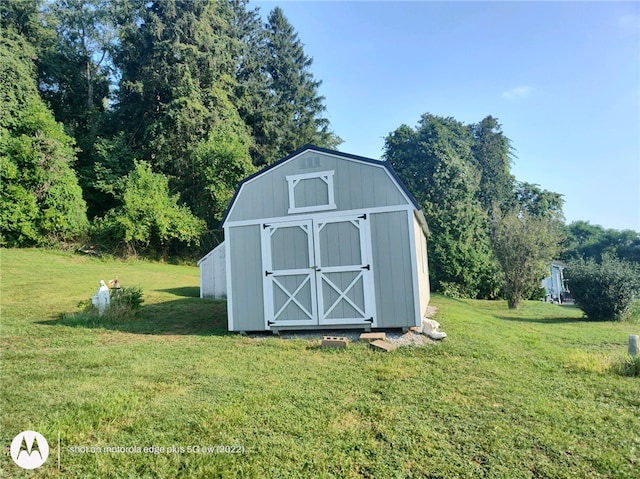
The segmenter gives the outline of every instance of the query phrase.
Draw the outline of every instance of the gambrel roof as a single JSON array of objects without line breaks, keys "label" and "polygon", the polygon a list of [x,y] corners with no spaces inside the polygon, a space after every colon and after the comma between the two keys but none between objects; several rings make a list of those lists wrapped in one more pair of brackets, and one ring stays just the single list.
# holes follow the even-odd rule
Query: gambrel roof
[{"label": "gambrel roof", "polygon": [[[238,214],[237,209],[247,211],[249,207],[238,206],[240,199],[252,185],[256,185],[264,178],[283,168],[286,170],[288,165],[297,161],[310,160],[317,161],[309,171],[316,171],[323,168],[318,166],[321,161],[327,162],[341,159],[358,164],[372,166],[384,174],[377,174],[371,177],[379,188],[375,189],[373,184],[360,188],[361,192],[349,193],[353,196],[360,195],[359,203],[365,208],[374,203],[373,196],[380,193],[380,186],[385,182],[392,186],[388,188],[398,193],[387,193],[394,197],[388,201],[394,201],[398,204],[402,203],[413,208],[423,229],[427,233],[427,226],[419,204],[406,188],[388,162],[373,159],[310,145],[306,145],[298,150],[241,181],[238,186],[222,220],[222,226],[228,222],[240,219],[248,219]],[[250,208],[265,209],[261,212],[264,217],[279,216],[269,211],[269,203],[282,203],[286,194],[286,183],[283,176],[282,181],[265,184],[264,188],[270,189],[269,193],[264,193],[262,197],[256,197],[251,203]],[[257,216],[261,214],[260,210],[256,212]],[[370,195],[372,198],[363,198]],[[299,167],[296,173],[300,172]],[[353,185],[356,189],[358,185]],[[355,201],[356,206],[359,201]]]}]

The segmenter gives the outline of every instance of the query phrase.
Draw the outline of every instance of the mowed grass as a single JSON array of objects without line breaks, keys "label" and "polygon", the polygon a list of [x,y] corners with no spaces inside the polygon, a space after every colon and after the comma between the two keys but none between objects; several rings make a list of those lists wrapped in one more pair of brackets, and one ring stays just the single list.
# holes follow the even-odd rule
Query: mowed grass
[{"label": "mowed grass", "polygon": [[[320,350],[319,342],[227,334],[225,302],[198,299],[198,268],[141,262],[105,261],[42,250],[0,250],[1,276],[1,477],[199,477],[206,478],[337,477],[398,478],[402,477],[605,478],[640,478],[640,379],[611,374],[608,366],[625,353],[629,334],[638,334],[639,325],[584,322],[578,309],[533,302],[514,312],[504,302],[464,301],[435,296],[431,302],[440,309],[436,318],[449,336],[445,341],[425,348],[401,348],[390,353],[377,353],[355,342],[345,350]],[[99,280],[118,276],[123,286],[142,286],[146,301],[134,322],[86,324],[60,319],[60,313],[76,311],[76,304],[94,294]],[[14,435],[29,428],[45,435],[52,449],[44,467],[24,472],[10,459],[9,446]],[[139,447],[141,452],[103,452],[105,447]],[[230,450],[205,451],[216,446],[239,446]],[[74,446],[86,447],[87,452],[71,452]]]}]

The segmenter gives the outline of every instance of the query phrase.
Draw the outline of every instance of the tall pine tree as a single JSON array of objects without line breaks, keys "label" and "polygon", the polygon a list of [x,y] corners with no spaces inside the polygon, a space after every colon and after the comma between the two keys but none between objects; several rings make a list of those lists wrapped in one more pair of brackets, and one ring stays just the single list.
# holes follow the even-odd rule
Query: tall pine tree
[{"label": "tall pine tree", "polygon": [[128,13],[122,25],[121,43],[114,60],[122,73],[115,114],[132,152],[136,157],[150,162],[157,170],[170,177],[172,189],[181,192],[181,196],[195,213],[213,227],[221,216],[217,198],[224,196],[213,190],[212,175],[219,179],[212,171],[224,150],[225,163],[234,174],[227,174],[224,189],[234,188],[238,181],[253,171],[249,154],[251,139],[234,103],[236,63],[240,50],[239,41],[232,37],[233,13],[229,2],[163,0],[143,3]]},{"label": "tall pine tree", "polygon": [[269,146],[268,151],[263,149],[263,156],[257,159],[257,163],[270,163],[309,143],[334,149],[342,140],[329,130],[329,121],[322,116],[325,110],[324,98],[317,93],[322,81],[316,81],[310,70],[313,60],[305,54],[303,45],[293,27],[288,21],[281,8],[277,7],[270,12],[266,26],[266,54],[264,66],[267,74],[267,92],[270,103],[269,108],[270,113],[260,124],[251,126],[259,129],[261,138]]},{"label": "tall pine tree", "polygon": [[473,136],[472,154],[476,165],[480,173],[480,180],[478,192],[478,197],[484,210],[490,212],[496,207],[505,210],[513,206],[513,192],[515,179],[510,171],[512,152],[510,141],[503,133],[497,119],[487,115],[480,123],[470,126]]}]

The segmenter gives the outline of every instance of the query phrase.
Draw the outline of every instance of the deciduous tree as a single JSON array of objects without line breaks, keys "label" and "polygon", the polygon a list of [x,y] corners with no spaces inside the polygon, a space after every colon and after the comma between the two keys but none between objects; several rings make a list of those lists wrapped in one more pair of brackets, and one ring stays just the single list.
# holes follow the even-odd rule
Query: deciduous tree
[{"label": "deciduous tree", "polygon": [[555,258],[559,250],[561,236],[558,223],[548,217],[531,215],[525,208],[521,207],[504,214],[496,207],[492,220],[491,237],[493,250],[502,270],[504,281],[504,292],[507,298],[509,308],[514,309],[518,308],[522,300],[527,298],[535,289],[539,288],[540,282],[546,275],[548,263]]},{"label": "deciduous tree", "polygon": [[66,135],[61,124],[55,121],[51,112],[40,98],[36,86],[34,65],[35,49],[11,28],[3,30],[0,40],[0,125],[0,193],[2,206],[0,213],[0,244],[12,246],[25,246],[50,242],[71,240],[83,234],[88,226],[86,208],[77,179],[71,165],[75,159],[74,140]]},{"label": "deciduous tree", "polygon": [[490,296],[496,292],[496,267],[493,261],[486,227],[487,217],[477,197],[480,175],[474,164],[471,148],[473,141],[469,129],[454,119],[424,114],[415,130],[404,124],[386,138],[384,156],[413,194],[422,207],[431,233],[428,245],[430,272],[433,284],[440,290],[445,289],[467,297]]}]

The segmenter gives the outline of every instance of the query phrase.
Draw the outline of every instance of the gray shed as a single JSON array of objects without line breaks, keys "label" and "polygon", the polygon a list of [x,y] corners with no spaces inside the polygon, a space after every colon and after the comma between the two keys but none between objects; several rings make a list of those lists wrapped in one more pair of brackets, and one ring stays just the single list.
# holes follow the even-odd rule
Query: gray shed
[{"label": "gray shed", "polygon": [[223,220],[229,331],[347,328],[406,328],[420,326],[430,298],[426,246],[427,226],[420,208],[387,163],[308,145],[240,182]]},{"label": "gray shed", "polygon": [[222,299],[226,297],[225,245],[222,243],[215,248],[197,262],[200,270],[200,298],[209,298]]}]

